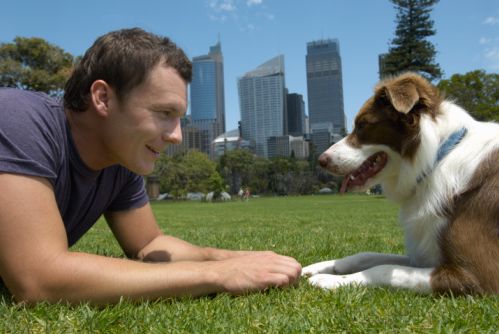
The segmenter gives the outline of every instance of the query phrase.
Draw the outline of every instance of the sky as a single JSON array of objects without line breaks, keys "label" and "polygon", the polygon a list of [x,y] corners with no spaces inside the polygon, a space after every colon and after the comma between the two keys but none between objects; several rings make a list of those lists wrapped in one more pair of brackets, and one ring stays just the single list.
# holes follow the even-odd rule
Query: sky
[{"label": "sky", "polygon": [[[344,102],[347,124],[350,130],[356,113],[370,95],[378,79],[378,55],[387,51],[394,36],[396,12],[389,0],[136,0],[87,0],[83,1],[63,0],[2,0],[0,7],[0,43],[10,43],[16,36],[31,37],[40,37],[74,55],[82,55],[100,35],[122,28],[140,27],[148,31],[171,38],[190,58],[207,54],[210,47],[220,41],[224,59],[225,101],[227,130],[235,129],[240,118],[237,79],[277,55],[285,55],[285,81],[289,92],[302,94],[307,106],[307,91],[305,61],[307,42],[336,37],[340,43],[340,54],[342,59]],[[455,73],[463,74],[473,70],[482,69],[489,73],[499,73],[499,0],[439,0],[431,14],[437,34],[429,39],[437,49],[436,61],[443,70],[445,80]]]}]

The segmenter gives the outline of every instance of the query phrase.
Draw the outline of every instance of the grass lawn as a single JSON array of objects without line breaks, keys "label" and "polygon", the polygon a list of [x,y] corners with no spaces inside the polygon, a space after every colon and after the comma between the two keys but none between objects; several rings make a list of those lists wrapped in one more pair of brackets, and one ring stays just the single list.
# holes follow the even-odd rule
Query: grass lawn
[{"label": "grass lawn", "polygon": [[[31,308],[16,305],[4,290],[0,295],[0,333],[337,333],[495,333],[499,331],[499,297],[443,297],[423,296],[407,291],[398,291],[386,288],[345,287],[332,292],[315,289],[302,280],[297,288],[273,289],[267,292],[238,297],[232,297],[225,294],[195,299],[165,300],[133,304],[126,301],[103,308],[86,305],[74,306],[41,304]],[[164,202],[153,203],[155,214],[165,232],[200,245],[237,249],[271,250],[295,257],[304,265],[323,260],[340,257],[363,251],[403,253],[403,239],[397,223],[397,208],[383,198],[351,195],[345,196],[327,196],[258,198],[245,202],[216,203]],[[104,222],[100,221],[73,249],[83,251],[118,257],[124,256]]]}]

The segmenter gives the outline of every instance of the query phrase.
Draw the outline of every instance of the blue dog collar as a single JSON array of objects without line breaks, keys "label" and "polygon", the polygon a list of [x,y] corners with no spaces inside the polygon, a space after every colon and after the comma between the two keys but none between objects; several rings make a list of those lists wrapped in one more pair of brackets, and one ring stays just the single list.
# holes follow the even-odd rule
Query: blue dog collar
[{"label": "blue dog collar", "polygon": [[431,173],[434,168],[458,145],[467,133],[467,129],[463,127],[463,128],[454,132],[441,144],[437,152],[436,159],[431,169],[425,172],[418,176],[417,181],[418,184]]}]

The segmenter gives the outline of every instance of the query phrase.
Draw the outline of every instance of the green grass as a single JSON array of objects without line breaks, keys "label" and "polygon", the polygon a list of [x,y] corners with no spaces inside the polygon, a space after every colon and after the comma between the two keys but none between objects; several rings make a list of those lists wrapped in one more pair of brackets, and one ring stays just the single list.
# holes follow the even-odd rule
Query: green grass
[{"label": "green grass", "polygon": [[[102,308],[85,305],[76,306],[42,304],[32,307],[15,305],[5,291],[0,296],[0,333],[337,333],[498,333],[499,297],[443,297],[423,296],[407,291],[401,291],[385,288],[345,287],[332,292],[315,289],[302,280],[297,288],[273,289],[267,292],[238,297],[232,297],[225,294],[195,299],[166,299],[154,302],[132,303],[125,301]],[[196,244],[236,249],[272,250],[295,257],[304,265],[323,260],[340,257],[363,251],[403,253],[403,239],[397,223],[397,208],[382,197],[353,196],[316,196],[252,199],[247,202],[213,203],[169,202],[154,203],[153,207],[157,218],[165,232],[180,237]],[[104,222],[100,221],[73,249],[111,256],[124,256]]]}]

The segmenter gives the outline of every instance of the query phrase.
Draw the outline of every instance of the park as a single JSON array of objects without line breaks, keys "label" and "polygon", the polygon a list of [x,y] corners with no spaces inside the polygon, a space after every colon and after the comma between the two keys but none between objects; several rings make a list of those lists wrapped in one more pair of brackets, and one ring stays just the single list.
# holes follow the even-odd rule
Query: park
[{"label": "park", "polygon": [[[187,2],[121,3],[73,4],[31,2],[29,6],[6,2],[0,15],[0,89],[43,92],[59,105],[68,90],[66,82],[86,60],[84,51],[98,35],[117,29],[146,30],[170,36],[192,61],[193,76],[183,75],[187,96],[173,84],[183,103],[156,104],[147,110],[180,130],[160,133],[167,146],[146,136],[140,146],[147,154],[148,169],[134,170],[130,157],[135,139],[149,131],[122,132],[111,126],[90,129],[75,148],[85,166],[98,171],[119,167],[130,169],[140,190],[145,183],[141,205],[151,203],[155,230],[199,246],[235,250],[269,251],[295,258],[302,266],[364,252],[405,254],[406,248],[397,205],[389,201],[389,189],[377,185],[360,193],[340,194],[350,178],[331,174],[318,157],[331,145],[356,132],[355,115],[377,81],[408,71],[417,72],[434,84],[446,98],[465,108],[478,121],[499,123],[499,40],[496,27],[499,23],[497,3],[490,0],[479,2],[426,0],[398,0],[382,1],[281,3],[264,0],[206,0],[195,4]],[[128,275],[108,265],[120,262],[157,269],[161,266],[127,251],[115,228],[125,226],[136,241],[149,230],[143,214],[136,225],[114,223],[109,205],[91,217],[91,227],[74,245],[65,211],[81,216],[87,209],[61,209],[63,202],[78,203],[81,187],[64,196],[38,203],[42,193],[57,193],[30,177],[38,176],[47,181],[47,174],[26,174],[31,189],[21,182],[17,169],[6,169],[10,158],[3,155],[5,133],[22,133],[19,146],[34,148],[37,142],[7,119],[20,120],[18,108],[9,108],[0,94],[0,150],[1,237],[0,282],[0,333],[498,333],[498,295],[476,294],[454,295],[452,291],[431,294],[380,286],[347,285],[328,290],[315,287],[295,269],[296,284],[244,294],[226,292],[179,297],[172,297],[152,281],[171,286],[175,272],[165,263],[163,275],[149,275],[144,281],[136,278],[149,272],[142,267]],[[143,293],[135,295],[125,288],[111,302],[97,303],[91,298],[69,299],[74,292],[94,293],[102,286],[105,292],[134,285]],[[271,261],[237,261],[239,271],[218,270],[234,281],[256,262],[259,270]],[[53,298],[29,299],[21,295],[38,280],[40,289],[50,286]],[[93,107],[72,105],[56,108],[69,119],[98,110]],[[101,155],[91,139],[113,138],[115,152]],[[66,267],[68,256],[91,256],[106,262],[81,261],[82,267]],[[183,261],[197,272],[189,277],[198,278],[209,272],[191,259]],[[95,165],[81,155],[87,148],[106,163]],[[473,256],[492,269],[498,256]],[[53,162],[57,180],[68,186],[70,181]],[[50,226],[63,224],[70,243],[62,232],[55,238]],[[113,93],[115,75],[90,80],[107,83]],[[70,124],[65,122],[72,140],[53,140],[49,144],[69,144],[74,138]],[[84,280],[84,265],[88,264],[95,280]],[[88,209],[107,201],[81,201]],[[52,256],[58,244],[64,245],[61,257]],[[51,205],[56,209],[55,218],[42,210]],[[321,119],[322,105],[327,105],[328,119]],[[321,91],[325,77],[333,89]],[[461,234],[472,244],[482,246],[466,233]],[[201,57],[216,35],[217,44]],[[123,106],[128,106],[132,90],[127,91]],[[108,193],[111,187],[103,186],[97,194]],[[133,212],[128,205],[115,212]],[[329,56],[323,59],[321,52],[329,48]],[[264,62],[275,52],[284,54]],[[171,248],[171,242],[160,245],[163,250]],[[266,87],[253,94],[253,86]],[[162,294],[146,297],[154,289]],[[155,101],[146,94],[139,100]],[[54,149],[56,157],[66,149]],[[493,204],[496,187],[489,198]],[[131,285],[120,284],[125,277]],[[75,174],[80,170],[68,164]],[[35,156],[44,149],[33,149]],[[101,56],[97,64],[106,64]]]},{"label": "park", "polygon": [[[63,303],[52,304],[44,303],[31,307],[16,304],[4,289],[0,298],[0,332],[5,333],[331,333],[335,332],[356,333],[380,332],[389,333],[444,333],[455,332],[492,333],[497,331],[497,314],[499,299],[493,296],[483,297],[426,296],[407,291],[380,288],[351,286],[329,291],[313,288],[303,278],[296,287],[284,289],[271,289],[262,293],[234,297],[224,294],[199,298],[165,299],[134,304],[124,299],[119,304],[100,307],[83,304],[74,307]],[[397,207],[381,196],[353,195],[311,195],[307,196],[267,197],[253,198],[247,201],[234,200],[229,202],[156,201],[152,203],[154,212],[163,231],[199,245],[238,249],[270,250],[295,257],[304,265],[319,261],[363,251],[389,252],[403,254],[404,248],[403,237],[397,222]],[[72,251],[88,252],[113,257],[125,257],[103,219],[72,248]]]}]

